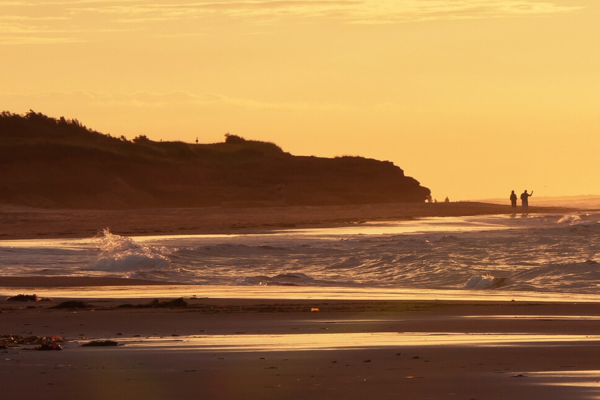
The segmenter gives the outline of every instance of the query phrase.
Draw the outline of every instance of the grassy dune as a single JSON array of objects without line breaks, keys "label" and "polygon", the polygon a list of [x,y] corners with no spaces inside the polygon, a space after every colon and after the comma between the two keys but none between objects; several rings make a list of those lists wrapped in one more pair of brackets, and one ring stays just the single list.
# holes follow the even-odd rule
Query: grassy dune
[{"label": "grassy dune", "polygon": [[229,134],[224,143],[206,144],[192,144],[180,142],[156,142],[142,136],[129,140],[100,133],[88,128],[76,120],[56,119],[32,111],[24,115],[3,112],[0,116],[0,167],[4,173],[0,175],[0,203],[52,208],[122,209],[156,207],[195,207],[227,204],[250,205],[334,205],[403,202],[422,202],[430,191],[414,179],[404,175],[403,171],[392,163],[359,157],[326,158],[293,156],[272,143],[248,140]]}]

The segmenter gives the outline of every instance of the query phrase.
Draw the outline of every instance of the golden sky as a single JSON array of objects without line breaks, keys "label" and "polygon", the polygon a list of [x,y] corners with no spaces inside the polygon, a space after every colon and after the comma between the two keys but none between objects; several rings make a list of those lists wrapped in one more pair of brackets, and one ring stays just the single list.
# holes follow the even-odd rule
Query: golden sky
[{"label": "golden sky", "polygon": [[132,138],[142,133],[155,140],[219,142],[227,131],[250,139],[273,141],[292,154],[325,156],[356,155],[392,161],[432,190],[434,198],[460,200],[508,196],[512,188],[518,193],[526,189],[540,196],[600,194],[600,0],[412,0],[286,1],[110,0],[0,1],[0,110],[23,113],[31,109],[55,117],[76,118],[98,131]]}]

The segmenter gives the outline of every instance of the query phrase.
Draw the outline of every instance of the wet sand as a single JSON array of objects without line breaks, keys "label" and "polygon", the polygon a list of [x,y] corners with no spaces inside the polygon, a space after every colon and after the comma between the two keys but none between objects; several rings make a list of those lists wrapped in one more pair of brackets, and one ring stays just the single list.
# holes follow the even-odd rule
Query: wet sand
[{"label": "wet sand", "polygon": [[[470,216],[477,215],[512,214],[515,210],[508,205],[466,202],[425,204],[415,203],[305,207],[222,208],[214,207],[191,209],[96,210],[52,210],[0,205],[0,240],[15,239],[58,238],[82,238],[96,236],[102,229],[109,228],[112,233],[130,236],[188,234],[216,234],[264,232],[295,228],[313,228],[346,226],[359,224],[369,221],[393,221],[424,217]],[[566,213],[574,209],[552,207],[538,207],[530,206],[529,213]]]},{"label": "wet sand", "polygon": [[[385,399],[587,399],[600,393],[600,304],[438,301],[356,301],[224,299],[188,298],[186,308],[119,308],[123,304],[146,304],[152,299],[88,299],[89,309],[51,309],[62,300],[27,303],[0,301],[0,334],[51,336],[57,335],[69,338],[62,351],[35,351],[31,345],[1,350],[0,374],[3,378],[3,395],[12,399],[129,399],[136,398],[159,399],[338,399],[380,398]],[[122,343],[117,347],[80,347],[83,342],[108,339]]]}]

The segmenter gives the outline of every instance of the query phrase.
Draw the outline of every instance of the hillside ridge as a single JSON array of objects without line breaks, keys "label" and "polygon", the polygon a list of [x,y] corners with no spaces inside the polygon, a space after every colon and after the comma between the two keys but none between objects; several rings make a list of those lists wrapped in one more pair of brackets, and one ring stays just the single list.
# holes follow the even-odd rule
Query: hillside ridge
[{"label": "hillside ridge", "polygon": [[405,176],[402,169],[390,162],[352,156],[329,158],[290,155],[274,143],[248,140],[236,135],[227,134],[224,143],[194,144],[179,142],[155,142],[142,135],[130,140],[101,133],[88,128],[76,119],[54,118],[32,111],[22,115],[3,111],[0,116],[0,203],[49,208],[98,209],[120,209],[162,207],[194,207],[211,206],[242,207],[284,205],[331,205],[409,202],[423,202],[430,191],[413,178]]}]

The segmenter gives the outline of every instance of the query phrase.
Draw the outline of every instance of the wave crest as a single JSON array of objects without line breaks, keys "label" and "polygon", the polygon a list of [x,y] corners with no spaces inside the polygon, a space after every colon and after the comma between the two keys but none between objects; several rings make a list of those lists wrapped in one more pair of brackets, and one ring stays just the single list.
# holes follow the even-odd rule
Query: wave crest
[{"label": "wave crest", "polygon": [[283,273],[273,276],[266,276],[264,275],[245,277],[238,279],[231,284],[235,286],[270,286],[268,285],[277,286],[298,286],[315,285],[315,280],[311,277],[302,273]]},{"label": "wave crest", "polygon": [[567,224],[574,225],[582,222],[582,218],[580,216],[576,215],[564,215],[559,219],[557,223],[562,224]]},{"label": "wave crest", "polygon": [[503,285],[506,279],[504,278],[498,278],[488,274],[472,276],[465,284],[464,288],[467,289],[479,290],[486,289],[491,289],[499,287]]},{"label": "wave crest", "polygon": [[98,245],[100,252],[97,261],[90,266],[92,270],[112,272],[123,272],[128,273],[149,270],[157,270],[166,268],[170,266],[170,260],[168,256],[172,253],[167,248],[163,247],[150,246],[136,242],[130,238],[110,233],[109,229],[104,229],[93,241]]}]

